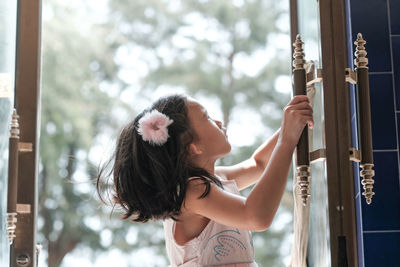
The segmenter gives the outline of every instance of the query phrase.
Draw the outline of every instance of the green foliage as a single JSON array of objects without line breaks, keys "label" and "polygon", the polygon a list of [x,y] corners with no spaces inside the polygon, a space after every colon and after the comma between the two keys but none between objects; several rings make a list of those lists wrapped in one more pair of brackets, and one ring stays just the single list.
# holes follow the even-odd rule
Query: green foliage
[{"label": "green foliage", "polygon": [[[83,223],[87,216],[105,217],[97,207],[99,203],[93,199],[93,188],[86,176],[78,172],[85,172],[88,165],[87,155],[96,138],[103,130],[105,126],[112,128],[118,127],[110,114],[115,105],[125,105],[110,97],[103,85],[107,80],[114,83],[116,89],[121,86],[115,75],[117,69],[113,62],[114,50],[105,43],[98,41],[104,39],[105,34],[104,29],[92,24],[88,35],[78,22],[77,18],[76,9],[66,6],[61,2],[54,1],[46,3],[47,12],[43,22],[43,66],[41,108],[42,112],[41,122],[40,157],[41,167],[39,191],[40,216],[43,222],[41,229],[42,241],[49,251],[48,266],[58,266],[66,254],[72,250],[79,244],[83,244],[95,249],[104,249],[100,241],[98,231],[91,228]],[[82,186],[89,186],[89,189],[82,190]]]},{"label": "green foliage", "polygon": [[[271,105],[280,110],[287,103],[288,97],[274,90],[274,83],[277,76],[288,73],[290,56],[286,53],[290,49],[282,50],[254,76],[239,72],[235,67],[235,61],[240,56],[252,56],[258,51],[266,48],[268,44],[268,36],[281,31],[275,26],[275,21],[287,11],[283,10],[273,1],[245,1],[242,6],[236,6],[230,1],[133,1],[128,4],[121,0],[111,0],[112,18],[118,24],[123,25],[122,35],[126,38],[120,38],[120,45],[132,46],[137,45],[154,50],[157,63],[143,79],[143,88],[153,91],[162,85],[179,86],[185,88],[189,94],[195,95],[200,92],[205,95],[214,96],[220,99],[225,123],[229,124],[229,116],[233,108],[242,103],[258,110],[264,105]],[[148,29],[148,33],[143,35],[143,28]],[[168,50],[168,56],[163,53],[163,49]],[[271,126],[273,127],[277,125],[277,118]]]}]

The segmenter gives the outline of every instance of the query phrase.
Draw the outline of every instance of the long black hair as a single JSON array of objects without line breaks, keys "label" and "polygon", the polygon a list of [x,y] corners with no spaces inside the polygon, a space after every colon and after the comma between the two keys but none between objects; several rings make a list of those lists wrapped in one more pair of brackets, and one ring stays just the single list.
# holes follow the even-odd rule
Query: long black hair
[{"label": "long black hair", "polygon": [[[111,192],[113,206],[118,205],[124,210],[123,219],[131,219],[136,222],[147,222],[148,220],[172,218],[176,221],[186,194],[188,177],[199,177],[206,186],[205,190],[199,198],[203,198],[207,196],[210,190],[210,182],[222,187],[220,180],[204,169],[193,166],[189,161],[189,146],[196,136],[192,129],[188,115],[187,99],[185,95],[176,94],[161,98],[150,107],[137,115],[135,119],[123,128],[118,138],[115,152],[106,164],[100,168],[97,179],[97,191],[101,200],[105,203],[102,193],[108,188]],[[137,130],[139,121],[146,113],[155,109],[167,116],[174,121],[168,128],[169,137],[163,145],[154,145],[142,139]],[[113,182],[111,187],[106,185],[111,177]]]}]

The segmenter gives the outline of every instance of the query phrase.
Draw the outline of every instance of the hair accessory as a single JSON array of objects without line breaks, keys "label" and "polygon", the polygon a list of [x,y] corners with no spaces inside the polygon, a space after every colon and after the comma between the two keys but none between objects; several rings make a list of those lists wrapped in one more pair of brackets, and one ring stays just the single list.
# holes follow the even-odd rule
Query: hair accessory
[{"label": "hair accessory", "polygon": [[142,137],[144,141],[148,141],[150,144],[159,145],[163,145],[167,140],[169,136],[167,127],[174,122],[169,117],[155,109],[150,112],[147,112],[138,122],[138,132]]}]

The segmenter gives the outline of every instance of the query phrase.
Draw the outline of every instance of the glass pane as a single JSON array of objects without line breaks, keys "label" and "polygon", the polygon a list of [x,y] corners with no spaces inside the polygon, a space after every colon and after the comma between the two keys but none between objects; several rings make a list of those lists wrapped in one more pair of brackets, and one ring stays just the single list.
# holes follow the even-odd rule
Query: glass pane
[{"label": "glass pane", "polygon": [[[307,258],[309,267],[318,266],[331,266],[330,255],[329,222],[328,205],[327,182],[326,165],[325,161],[312,163],[311,170],[311,188],[309,237]],[[304,43],[304,47],[305,57],[307,62],[313,61],[316,70],[322,69],[320,29],[319,24],[319,8],[318,1],[314,0],[305,0],[303,1],[298,1],[299,32]],[[314,111],[314,121],[315,125],[310,136],[310,150],[314,151],[325,147],[324,107],[323,106],[323,87],[321,83],[316,83],[313,88],[308,88],[308,94],[312,99]]]},{"label": "glass pane", "polygon": [[0,0],[0,35],[2,38],[0,42],[0,223],[0,266],[8,266],[9,262],[9,247],[6,228],[6,215],[7,193],[8,161],[9,127],[11,114],[13,105],[14,93],[14,79],[15,57],[16,23],[16,18],[17,2],[15,1]]},{"label": "glass pane", "polygon": [[[111,223],[108,210],[98,209],[99,203],[91,199],[92,188],[84,183],[92,178],[99,162],[106,161],[119,129],[161,95],[185,91],[200,101],[214,118],[223,120],[227,126],[229,139],[233,147],[231,155],[219,163],[226,165],[233,164],[249,157],[255,149],[279,127],[283,108],[290,99],[290,50],[288,2],[260,1],[123,1],[115,0],[95,1],[66,1],[44,0],[43,5],[43,41],[42,96],[41,165],[38,227],[40,231],[39,240],[44,244],[40,261],[44,265],[55,257],[47,257],[48,247],[54,248],[53,253],[63,255],[67,243],[78,243],[77,247],[66,252],[61,266],[149,266],[168,266],[161,223],[131,224],[127,221],[121,222],[117,212]],[[268,231],[254,233],[254,245],[259,266],[281,267],[289,254],[293,208],[290,191],[286,191],[274,223]],[[92,252],[97,254],[91,264],[88,254]],[[74,237],[71,232],[80,233]],[[99,248],[105,248],[101,254]]]}]

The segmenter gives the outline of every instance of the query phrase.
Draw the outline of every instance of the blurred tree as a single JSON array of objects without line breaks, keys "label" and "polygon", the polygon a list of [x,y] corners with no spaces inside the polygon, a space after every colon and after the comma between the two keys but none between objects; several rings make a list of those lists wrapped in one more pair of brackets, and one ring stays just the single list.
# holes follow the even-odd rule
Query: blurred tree
[{"label": "blurred tree", "polygon": [[[49,267],[60,266],[65,255],[78,247],[88,247],[94,251],[115,248],[127,251],[143,247],[151,247],[159,254],[165,256],[164,241],[153,233],[160,232],[161,227],[158,223],[136,224],[130,227],[137,230],[133,241],[127,238],[126,222],[108,220],[109,210],[101,208],[93,197],[93,187],[76,181],[85,181],[85,177],[96,177],[96,172],[87,155],[98,137],[105,133],[109,136],[119,128],[121,114],[129,116],[136,112],[130,107],[136,105],[139,95],[149,96],[158,90],[168,90],[172,87],[182,88],[190,94],[218,99],[225,124],[229,127],[233,111],[244,107],[249,108],[260,114],[267,128],[277,128],[280,122],[281,109],[289,101],[289,96],[274,89],[277,76],[289,74],[290,44],[285,44],[285,48],[278,48],[271,53],[267,51],[267,45],[271,45],[274,36],[288,33],[278,27],[276,21],[288,13],[278,2],[257,0],[251,1],[212,1],[142,0],[134,1],[110,0],[106,16],[91,17],[91,7],[82,2],[66,2],[59,0],[47,0],[44,4],[43,39],[43,69],[40,192],[40,229],[47,246]],[[255,234],[255,239],[264,241],[255,242],[257,260],[261,266],[282,266],[280,246],[289,229],[270,231]],[[252,146],[238,148],[224,163],[233,163],[247,158],[266,137],[261,135]],[[119,97],[123,91],[132,90],[133,81],[138,84],[139,89],[132,101],[120,101]],[[266,58],[265,64],[255,69],[247,63],[260,55]],[[291,209],[290,197],[285,195],[282,209]],[[111,233],[112,245],[102,237]]]},{"label": "blurred tree", "polygon": [[[229,125],[232,109],[238,106],[245,106],[254,108],[257,112],[266,106],[280,111],[289,100],[289,96],[274,90],[274,82],[279,75],[287,75],[290,69],[290,43],[281,46],[256,73],[250,75],[242,68],[251,66],[240,66],[240,61],[249,57],[255,57],[267,49],[267,45],[273,45],[273,37],[280,33],[289,34],[276,26],[278,20],[288,12],[280,2],[266,0],[244,1],[233,1],[229,0],[217,1],[186,1],[172,0],[132,1],[128,3],[122,0],[110,0],[111,18],[124,38],[119,38],[119,46],[127,47],[133,50],[138,46],[145,50],[150,51],[153,55],[147,58],[148,64],[148,74],[144,76],[142,88],[147,89],[151,92],[161,86],[167,85],[184,87],[191,95],[201,94],[215,97],[220,100],[220,104],[225,124]],[[272,118],[267,114],[262,114],[265,121],[269,127],[277,128],[281,118]]]},{"label": "blurred tree", "polygon": [[[39,225],[45,247],[48,252],[48,267],[60,266],[65,255],[80,245],[88,246],[95,250],[104,248],[100,239],[99,230],[87,223],[88,218],[97,217],[100,222],[103,217],[108,217],[110,213],[105,213],[97,207],[99,203],[93,200],[93,185],[85,189],[88,175],[82,175],[78,172],[86,172],[87,153],[104,126],[112,128],[117,126],[115,122],[110,115],[115,104],[122,105],[107,93],[107,82],[113,82],[113,88],[121,87],[115,75],[117,70],[113,62],[113,48],[106,43],[98,41],[104,39],[106,32],[102,29],[88,23],[83,28],[81,22],[84,18],[79,16],[78,9],[66,1],[46,1],[43,22],[43,66],[41,106],[42,106],[40,156],[39,210],[40,214]],[[75,183],[80,181],[85,183]]]}]

